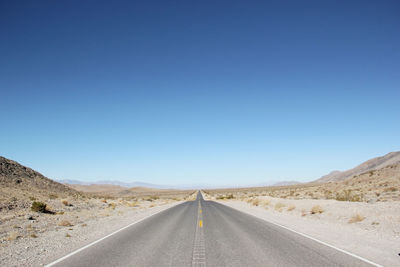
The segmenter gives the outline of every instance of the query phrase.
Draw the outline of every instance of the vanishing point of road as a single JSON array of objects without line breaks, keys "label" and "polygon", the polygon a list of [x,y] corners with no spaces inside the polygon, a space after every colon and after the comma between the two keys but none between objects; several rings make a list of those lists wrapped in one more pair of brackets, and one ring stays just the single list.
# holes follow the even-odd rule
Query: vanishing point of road
[{"label": "vanishing point of road", "polygon": [[206,201],[199,192],[196,200],[185,202],[156,214],[98,242],[72,255],[52,264],[56,266],[196,266],[220,267],[225,266],[244,266],[248,267],[259,266],[371,266],[366,262],[324,245],[278,226],[213,201]]}]

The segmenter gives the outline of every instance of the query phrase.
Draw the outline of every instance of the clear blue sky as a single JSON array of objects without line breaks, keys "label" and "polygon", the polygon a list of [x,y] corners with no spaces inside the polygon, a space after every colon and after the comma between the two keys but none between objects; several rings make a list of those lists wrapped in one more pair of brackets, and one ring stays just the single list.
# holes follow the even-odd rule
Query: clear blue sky
[{"label": "clear blue sky", "polygon": [[1,1],[0,6],[0,154],[29,166],[54,179],[143,181],[161,184],[254,184],[280,180],[310,181],[335,169],[348,169],[367,159],[400,149],[400,1],[319,1]]}]

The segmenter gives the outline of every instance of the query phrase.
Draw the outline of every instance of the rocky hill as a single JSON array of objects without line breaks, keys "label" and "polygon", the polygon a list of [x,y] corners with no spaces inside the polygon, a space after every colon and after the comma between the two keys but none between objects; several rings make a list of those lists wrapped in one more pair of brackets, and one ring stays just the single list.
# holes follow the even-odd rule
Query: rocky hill
[{"label": "rocky hill", "polygon": [[332,182],[344,180],[370,171],[381,169],[388,166],[395,165],[400,163],[400,151],[394,152],[389,153],[384,156],[371,159],[349,170],[343,171],[334,171],[316,180],[316,182],[324,183],[325,182]]},{"label": "rocky hill", "polygon": [[29,206],[33,199],[43,200],[41,199],[64,197],[77,197],[82,194],[64,185],[54,181],[31,169],[16,162],[0,156],[0,210],[7,209],[9,210],[17,208],[25,208]]}]

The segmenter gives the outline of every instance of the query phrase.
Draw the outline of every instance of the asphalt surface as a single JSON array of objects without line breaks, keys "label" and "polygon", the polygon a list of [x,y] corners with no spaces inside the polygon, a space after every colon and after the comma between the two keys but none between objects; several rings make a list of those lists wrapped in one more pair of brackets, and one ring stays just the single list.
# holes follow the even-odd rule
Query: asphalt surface
[{"label": "asphalt surface", "polygon": [[361,260],[282,228],[213,201],[205,201],[199,193],[195,201],[189,201],[178,205],[152,216],[113,235],[59,262],[54,266],[213,266],[217,267],[226,266],[244,266],[248,267],[257,266],[371,266]]}]

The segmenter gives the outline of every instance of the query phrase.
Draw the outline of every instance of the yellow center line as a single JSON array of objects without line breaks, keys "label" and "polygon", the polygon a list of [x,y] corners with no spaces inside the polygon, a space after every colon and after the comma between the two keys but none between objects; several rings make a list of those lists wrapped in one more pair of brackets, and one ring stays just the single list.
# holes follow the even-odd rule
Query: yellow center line
[{"label": "yellow center line", "polygon": [[202,228],[203,226],[203,221],[201,220],[199,220],[199,227]]}]

